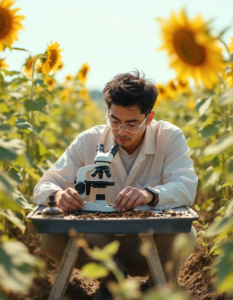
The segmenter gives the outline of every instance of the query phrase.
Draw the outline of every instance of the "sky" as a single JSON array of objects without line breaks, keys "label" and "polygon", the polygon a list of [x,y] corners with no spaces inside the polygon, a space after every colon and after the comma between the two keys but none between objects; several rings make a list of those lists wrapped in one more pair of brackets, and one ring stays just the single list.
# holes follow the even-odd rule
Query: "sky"
[{"label": "sky", "polygon": [[[60,44],[60,48],[65,49],[61,52],[64,68],[56,74],[56,78],[59,82],[63,82],[65,75],[70,74],[75,75],[83,63],[88,63],[91,69],[88,75],[87,87],[91,90],[103,90],[105,84],[117,74],[131,71],[137,69],[144,72],[147,78],[151,78],[158,83],[164,83],[175,77],[175,72],[169,68],[169,62],[166,52],[157,50],[161,43],[160,34],[160,28],[156,18],[169,18],[171,11],[177,13],[184,6],[189,17],[194,18],[199,12],[206,21],[213,19],[213,27],[216,34],[228,26],[232,26],[223,36],[223,40],[227,43],[231,41],[230,37],[233,37],[233,1],[229,0],[214,1],[204,0],[187,1],[181,0],[111,0],[39,0],[16,0],[13,8],[20,6],[21,10],[17,13],[27,17],[22,23],[25,29],[19,33],[19,41],[14,43],[12,47],[20,47],[29,50],[31,55],[43,53],[51,40],[56,41]],[[20,70],[29,54],[27,52],[7,50],[0,54],[2,58],[6,58],[11,70]]]}]

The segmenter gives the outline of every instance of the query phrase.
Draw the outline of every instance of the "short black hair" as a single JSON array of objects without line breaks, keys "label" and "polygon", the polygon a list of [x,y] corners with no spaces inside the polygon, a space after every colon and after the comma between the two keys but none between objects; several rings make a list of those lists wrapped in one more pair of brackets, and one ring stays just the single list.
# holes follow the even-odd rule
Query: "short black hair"
[{"label": "short black hair", "polygon": [[145,79],[145,75],[143,72],[141,77],[140,72],[137,70],[130,72],[116,75],[113,79],[106,84],[103,91],[103,97],[109,109],[111,108],[111,104],[120,105],[126,107],[137,106],[140,110],[142,114],[148,115],[154,107],[156,100],[158,96],[158,91],[153,80],[149,79]]}]

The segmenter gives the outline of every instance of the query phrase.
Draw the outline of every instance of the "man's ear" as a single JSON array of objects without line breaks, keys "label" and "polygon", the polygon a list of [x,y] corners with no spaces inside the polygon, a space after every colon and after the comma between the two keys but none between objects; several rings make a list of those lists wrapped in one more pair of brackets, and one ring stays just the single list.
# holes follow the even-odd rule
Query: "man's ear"
[{"label": "man's ear", "polygon": [[152,121],[154,117],[154,111],[151,111],[147,119],[146,124],[146,125],[150,125],[150,124]]}]

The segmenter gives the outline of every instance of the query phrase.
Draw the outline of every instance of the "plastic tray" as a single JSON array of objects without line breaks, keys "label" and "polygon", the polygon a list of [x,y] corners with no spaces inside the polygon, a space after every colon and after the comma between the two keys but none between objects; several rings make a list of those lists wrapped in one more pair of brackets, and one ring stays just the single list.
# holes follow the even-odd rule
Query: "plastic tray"
[{"label": "plastic tray", "polygon": [[[114,219],[116,218],[106,219],[75,219],[75,214],[62,218],[52,219],[44,218],[41,214],[41,212],[46,206],[37,206],[33,211],[28,214],[27,218],[31,220],[33,225],[34,231],[38,233],[46,233],[67,234],[72,228],[81,233],[145,233],[150,230],[156,233],[189,232],[191,230],[192,222],[199,218],[197,213],[196,213],[190,208],[186,206],[173,209],[173,211],[182,212],[183,216],[177,216],[173,217],[169,215],[165,216],[142,218],[136,218],[130,219],[122,218]],[[160,215],[161,210],[153,210],[156,214]]]}]

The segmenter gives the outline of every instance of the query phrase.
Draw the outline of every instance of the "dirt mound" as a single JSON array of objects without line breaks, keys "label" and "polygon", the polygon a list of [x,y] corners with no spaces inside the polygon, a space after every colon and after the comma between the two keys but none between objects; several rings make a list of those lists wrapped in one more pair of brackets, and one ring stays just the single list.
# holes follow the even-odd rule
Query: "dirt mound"
[{"label": "dirt mound", "polygon": [[179,285],[187,290],[191,296],[191,299],[208,300],[233,299],[231,298],[227,298],[224,293],[219,295],[214,292],[213,285],[209,270],[208,271],[208,267],[211,263],[211,259],[205,256],[205,251],[201,245],[201,238],[197,238],[197,244],[198,244],[191,257],[186,261],[181,270],[179,274],[178,283]]}]

